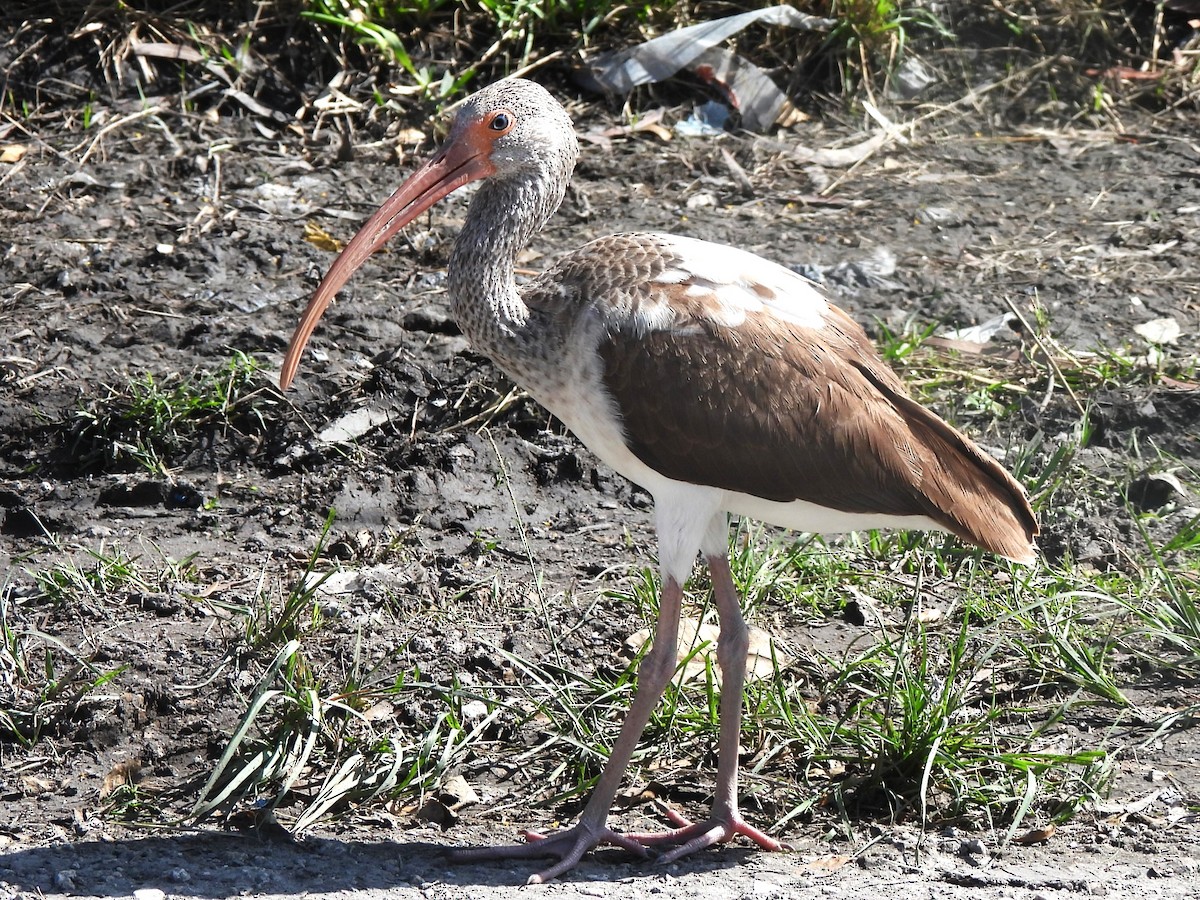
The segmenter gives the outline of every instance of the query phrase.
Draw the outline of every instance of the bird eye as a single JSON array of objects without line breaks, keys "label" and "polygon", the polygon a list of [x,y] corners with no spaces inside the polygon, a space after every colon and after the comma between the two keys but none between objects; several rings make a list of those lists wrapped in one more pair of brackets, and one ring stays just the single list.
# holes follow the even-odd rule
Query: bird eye
[{"label": "bird eye", "polygon": [[503,133],[510,129],[512,125],[512,117],[509,113],[501,111],[494,114],[491,119],[488,127],[495,132]]}]

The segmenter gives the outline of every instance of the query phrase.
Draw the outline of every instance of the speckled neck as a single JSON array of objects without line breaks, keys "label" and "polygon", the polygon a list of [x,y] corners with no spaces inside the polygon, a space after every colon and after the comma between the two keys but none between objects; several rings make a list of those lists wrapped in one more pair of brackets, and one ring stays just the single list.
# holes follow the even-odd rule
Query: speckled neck
[{"label": "speckled neck", "polygon": [[528,319],[528,309],[517,289],[514,270],[517,256],[560,206],[570,175],[569,169],[565,172],[529,174],[519,178],[493,178],[482,183],[470,205],[466,221],[453,249],[448,270],[448,286],[452,313],[467,337],[484,353],[504,355],[502,345],[513,339]]}]

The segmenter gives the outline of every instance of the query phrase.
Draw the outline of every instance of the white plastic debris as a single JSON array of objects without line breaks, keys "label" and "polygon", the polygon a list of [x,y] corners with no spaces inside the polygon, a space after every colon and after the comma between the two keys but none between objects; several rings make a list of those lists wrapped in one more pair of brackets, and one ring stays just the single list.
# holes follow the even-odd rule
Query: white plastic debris
[{"label": "white plastic debris", "polygon": [[342,416],[323,429],[317,436],[319,441],[328,444],[338,444],[349,443],[364,435],[372,429],[389,421],[389,417],[387,411],[364,407],[352,411]]},{"label": "white plastic debris", "polygon": [[836,24],[835,20],[816,17],[802,13],[790,6],[773,6],[681,28],[631,48],[603,55],[589,63],[591,87],[626,95],[636,86],[665,80],[693,64],[700,76],[721,86],[734,106],[741,112],[744,127],[753,130],[766,130],[790,107],[786,97],[762,70],[727,50],[708,55],[718,44],[757,22],[805,30],[827,31]]},{"label": "white plastic debris", "polygon": [[953,340],[981,344],[985,344],[996,335],[1004,330],[1017,319],[1016,315],[1010,312],[1006,312],[977,325],[959,329],[952,329],[941,332],[941,336]]}]

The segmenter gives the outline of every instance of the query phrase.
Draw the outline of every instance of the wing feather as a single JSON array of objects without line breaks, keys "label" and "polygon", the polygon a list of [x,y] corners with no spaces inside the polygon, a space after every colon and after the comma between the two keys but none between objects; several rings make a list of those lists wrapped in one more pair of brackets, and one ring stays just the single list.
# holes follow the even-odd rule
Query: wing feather
[{"label": "wing feather", "polygon": [[642,462],[668,477],[781,502],[800,500],[845,512],[899,516],[927,516],[964,538],[1015,559],[1029,558],[1036,525],[1023,491],[1005,470],[956,430],[908,397],[901,382],[878,356],[862,329],[840,310],[830,305],[820,329],[810,328],[749,302],[739,324],[730,325],[731,316],[711,313],[729,302],[729,293],[704,297],[679,285],[660,287],[674,313],[674,326],[641,331],[636,340],[621,327],[611,328],[599,347],[604,382],[621,417],[629,448]]}]

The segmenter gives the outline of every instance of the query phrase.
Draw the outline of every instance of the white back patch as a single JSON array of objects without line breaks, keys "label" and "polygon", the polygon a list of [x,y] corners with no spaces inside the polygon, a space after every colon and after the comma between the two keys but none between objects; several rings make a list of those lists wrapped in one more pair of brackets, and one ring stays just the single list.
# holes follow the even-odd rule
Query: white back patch
[{"label": "white back patch", "polygon": [[751,312],[766,312],[775,317],[805,328],[816,330],[824,329],[829,302],[815,284],[783,266],[734,247],[676,235],[656,234],[655,239],[661,242],[666,250],[678,256],[682,265],[666,269],[656,280],[668,284],[690,283],[688,293],[694,296],[713,296],[723,307],[722,324],[736,328]]}]

